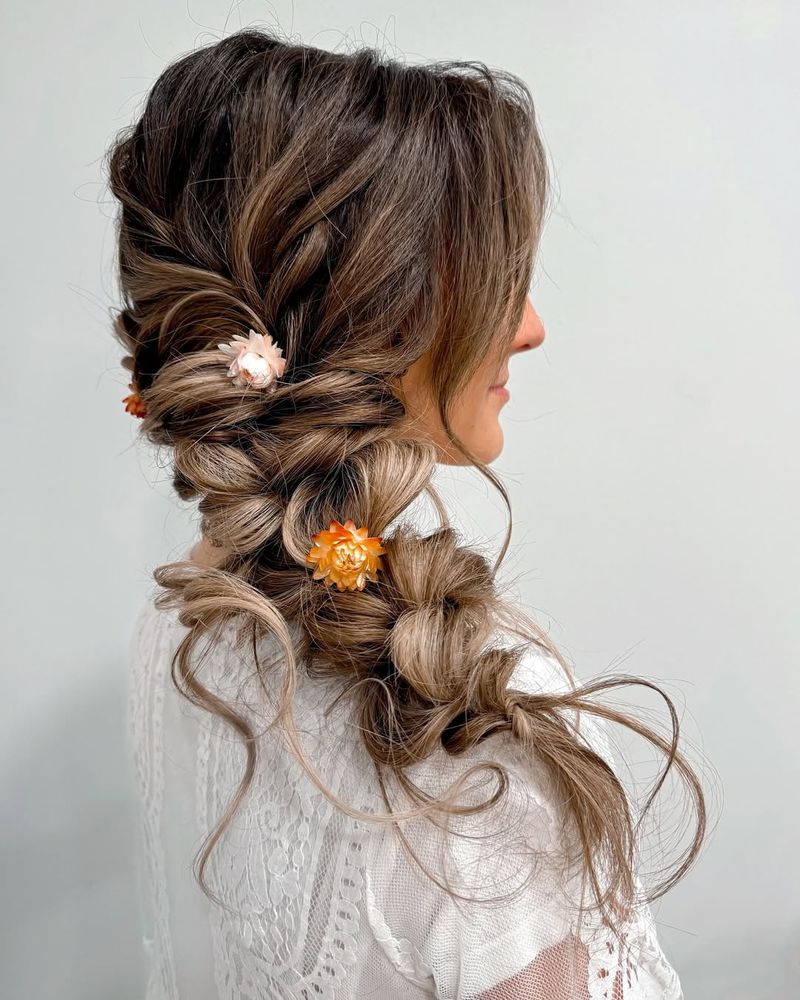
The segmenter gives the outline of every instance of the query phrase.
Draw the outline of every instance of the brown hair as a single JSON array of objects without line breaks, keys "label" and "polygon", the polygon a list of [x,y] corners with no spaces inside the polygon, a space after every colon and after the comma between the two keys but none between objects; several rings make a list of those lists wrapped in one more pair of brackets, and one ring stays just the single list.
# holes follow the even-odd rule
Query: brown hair
[{"label": "brown hair", "polygon": [[[504,596],[496,578],[511,535],[510,500],[501,480],[456,435],[449,421],[453,402],[497,339],[510,346],[522,314],[550,194],[545,152],[528,87],[517,77],[475,61],[406,66],[369,49],[339,54],[285,41],[251,27],[184,56],[167,67],[150,91],[139,121],[116,137],[109,151],[110,188],[120,203],[119,268],[123,303],[114,330],[129,354],[124,361],[148,410],[140,427],[152,443],[173,448],[175,489],[182,499],[198,498],[203,535],[228,554],[216,568],[180,561],[156,568],[160,606],[174,606],[188,631],[172,662],[172,680],[187,698],[230,723],[247,745],[246,773],[219,826],[206,838],[197,874],[202,886],[205,863],[252,781],[257,759],[253,730],[243,716],[204,687],[190,658],[200,638],[235,620],[240,643],[273,633],[284,650],[288,674],[277,715],[304,767],[311,768],[292,732],[292,680],[305,665],[353,680],[347,690],[378,775],[394,775],[422,814],[458,808],[426,800],[405,776],[406,768],[441,747],[457,756],[502,731],[536,752],[555,782],[577,834],[578,854],[603,912],[616,914],[634,902],[637,829],[625,790],[611,767],[577,735],[566,708],[622,723],[660,749],[666,760],[643,811],[673,768],[687,787],[696,817],[691,841],[648,895],[652,900],[672,887],[695,859],[705,831],[702,785],[678,748],[678,719],[669,697],[648,681],[626,676],[606,677],[566,692],[533,694],[507,687],[515,666],[531,644],[553,656],[569,676],[569,666],[540,626]],[[431,481],[437,455],[431,441],[401,431],[406,413],[398,388],[399,377],[426,352],[442,422],[454,447],[498,489],[510,513],[506,538],[495,564],[460,540]],[[441,526],[425,536],[403,521],[383,541],[385,574],[361,592],[339,591],[312,580],[305,560],[312,533],[348,516],[378,536],[426,491],[437,509]],[[274,336],[288,363],[274,394],[245,393],[231,384],[216,344],[251,329]],[[658,690],[670,710],[669,737],[591,697],[629,682]],[[513,647],[485,647],[499,623],[525,641]],[[332,796],[346,812],[377,822],[392,820],[358,812]],[[499,765],[500,789],[482,808],[494,805],[507,786]],[[300,622],[302,641],[296,646],[288,623]]]}]

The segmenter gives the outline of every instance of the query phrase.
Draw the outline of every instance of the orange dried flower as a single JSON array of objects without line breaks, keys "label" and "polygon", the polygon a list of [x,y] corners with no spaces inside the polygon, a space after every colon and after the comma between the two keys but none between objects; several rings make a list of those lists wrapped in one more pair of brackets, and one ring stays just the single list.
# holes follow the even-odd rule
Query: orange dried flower
[{"label": "orange dried flower", "polygon": [[357,529],[352,519],[347,519],[344,524],[331,520],[329,530],[323,530],[311,536],[314,543],[306,557],[307,562],[316,566],[312,579],[323,579],[326,584],[335,584],[339,590],[363,590],[367,579],[377,580],[377,571],[383,568],[379,557],[387,551],[380,544],[380,536],[368,537],[368,528],[362,527]]},{"label": "orange dried flower", "polygon": [[123,398],[122,401],[125,405],[125,411],[130,414],[139,418],[145,418],[147,411],[146,404],[139,394],[136,390],[132,381],[128,387],[132,390],[131,394]]}]

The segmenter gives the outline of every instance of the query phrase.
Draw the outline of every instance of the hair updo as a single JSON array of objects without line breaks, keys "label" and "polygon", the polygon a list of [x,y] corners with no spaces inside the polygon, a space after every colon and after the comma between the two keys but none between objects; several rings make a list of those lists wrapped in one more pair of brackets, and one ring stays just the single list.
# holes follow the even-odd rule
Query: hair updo
[{"label": "hair updo", "polygon": [[[187,633],[172,662],[172,677],[181,694],[230,722],[247,746],[247,766],[231,810],[242,800],[257,764],[254,735],[247,721],[204,688],[189,660],[199,637],[235,620],[242,642],[272,633],[283,647],[290,674],[313,660],[316,670],[352,679],[353,709],[378,772],[397,776],[439,747],[456,756],[502,731],[541,755],[565,801],[599,907],[616,912],[633,902],[635,825],[624,789],[606,762],[577,737],[563,709],[578,709],[624,724],[665,752],[666,762],[653,794],[674,767],[689,790],[698,817],[692,842],[648,897],[657,898],[685,873],[698,851],[704,828],[703,796],[697,777],[677,749],[678,729],[673,703],[670,739],[589,697],[638,678],[605,678],[566,693],[536,695],[507,688],[525,648],[533,643],[570,669],[545,632],[501,594],[495,575],[510,542],[511,522],[496,564],[460,540],[431,481],[437,457],[432,442],[397,432],[406,414],[397,381],[425,353],[430,357],[432,389],[450,442],[511,504],[501,481],[452,431],[452,404],[498,338],[509,349],[522,315],[549,199],[547,163],[530,93],[520,78],[473,61],[406,66],[370,49],[335,54],[248,28],[177,59],[155,81],[139,119],[116,137],[107,155],[111,191],[121,205],[118,231],[119,275],[124,307],[116,314],[115,333],[128,353],[123,362],[147,407],[141,430],[152,443],[172,449],[175,490],[183,500],[198,500],[203,535],[227,554],[216,569],[180,561],[156,568],[160,604],[178,608]],[[345,516],[381,536],[388,554],[381,580],[360,592],[340,591],[313,581],[305,561],[312,533]],[[232,386],[216,344],[249,330],[272,335],[285,352],[286,371],[268,396]],[[425,536],[398,518],[424,492],[436,506],[441,526]],[[499,624],[526,640],[512,647],[486,647]],[[208,857],[232,811],[206,841],[198,871],[200,884]],[[289,689],[278,708],[278,719],[293,732]],[[410,781],[403,783],[422,815],[432,809]],[[297,649],[288,626],[298,622],[304,640]]]}]

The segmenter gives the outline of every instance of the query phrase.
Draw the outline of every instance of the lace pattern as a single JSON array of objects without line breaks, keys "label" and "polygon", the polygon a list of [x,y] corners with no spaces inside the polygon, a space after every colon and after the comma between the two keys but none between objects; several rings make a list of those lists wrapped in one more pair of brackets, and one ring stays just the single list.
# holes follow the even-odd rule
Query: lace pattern
[{"label": "lace pattern", "polygon": [[[252,787],[231,825],[211,856],[207,871],[210,884],[234,913],[218,906],[211,913],[219,1000],[258,1000],[265,996],[330,999],[341,996],[338,988],[358,959],[357,941],[362,918],[363,850],[369,834],[363,823],[342,814],[321,795],[272,729],[259,739],[260,761]],[[232,744],[229,728],[216,718],[200,730],[198,746],[198,824],[208,831],[223,813],[244,769],[245,751],[238,741]],[[353,766],[353,748],[335,726],[317,728],[319,718],[301,710],[295,713],[305,749],[317,770],[327,757],[326,782],[348,801],[358,801],[358,767]],[[263,718],[253,711],[247,713],[254,727],[264,729]],[[277,752],[286,765],[278,771],[268,763]],[[253,684],[245,703],[257,696],[257,684]],[[361,802],[360,808],[373,811],[370,802]]]},{"label": "lace pattern", "polygon": [[[141,839],[144,855],[144,946],[149,968],[146,1000],[349,1000],[362,995],[409,1000],[479,998],[484,990],[570,936],[584,944],[589,953],[588,980],[578,994],[593,1000],[683,1000],[679,980],[660,949],[650,908],[640,906],[624,929],[620,946],[590,913],[577,925],[556,873],[542,866],[529,893],[516,896],[492,918],[464,902],[452,905],[427,882],[411,875],[382,829],[343,814],[313,784],[272,727],[253,664],[224,640],[203,662],[202,682],[227,702],[234,702],[259,735],[254,783],[209,858],[205,879],[230,909],[208,903],[198,887],[190,905],[202,909],[206,937],[180,955],[173,946],[173,935],[188,917],[185,895],[177,906],[176,856],[187,869],[198,846],[224,813],[243,775],[246,753],[239,737],[220,719],[201,711],[174,691],[169,673],[170,659],[183,632],[174,615],[146,605],[132,639],[129,729],[142,804]],[[344,800],[365,811],[385,811],[372,766],[343,699],[326,720],[322,711],[339,691],[338,682],[299,677],[294,715],[306,753],[328,787]],[[491,841],[455,841],[455,875],[481,873],[506,893],[517,846],[533,847],[544,856],[562,827],[545,785],[519,783],[499,823],[509,838],[500,849]],[[186,784],[192,806],[192,846],[165,856],[164,767],[185,739],[187,767],[169,772]],[[552,663],[534,656],[523,662],[512,686],[535,690],[567,682]],[[449,785],[465,762],[452,758],[428,762],[413,780],[427,772],[435,787]],[[209,955],[209,981],[201,994],[192,983],[185,958],[205,948]],[[592,719],[580,720],[583,737],[614,765],[604,728]],[[165,699],[178,699],[188,728],[164,731]],[[521,769],[525,756],[516,745],[508,760]],[[545,1000],[562,994],[541,988],[537,979],[535,995]],[[427,861],[434,859],[432,840],[421,838]],[[484,745],[482,753],[491,760],[495,750]]]}]

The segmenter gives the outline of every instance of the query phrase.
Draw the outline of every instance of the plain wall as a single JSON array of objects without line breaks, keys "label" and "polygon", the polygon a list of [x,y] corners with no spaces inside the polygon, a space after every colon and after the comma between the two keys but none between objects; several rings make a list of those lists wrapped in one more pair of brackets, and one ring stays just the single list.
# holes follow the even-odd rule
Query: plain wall
[{"label": "plain wall", "polygon": [[[197,516],[170,496],[168,464],[134,443],[138,424],[121,408],[127,382],[111,333],[115,209],[101,170],[104,151],[169,60],[251,22],[273,23],[324,49],[373,44],[410,62],[449,57],[480,60],[520,73],[534,90],[558,196],[545,233],[532,296],[548,332],[544,347],[511,360],[511,401],[502,410],[507,447],[495,464],[511,491],[516,523],[507,568],[519,577],[519,592],[586,678],[615,666],[660,681],[680,705],[687,737],[711,762],[712,805],[722,816],[696,869],[655,908],[662,945],[681,975],[688,999],[783,1000],[797,991],[800,900],[797,857],[798,565],[798,233],[800,11],[795,3],[626,0],[458,2],[225,3],[85,0],[80,4],[6,4],[2,10],[4,364],[2,370],[5,659],[0,737],[3,914],[0,995],[6,1000],[132,1000],[142,993],[124,716],[125,660],[130,629],[156,566],[178,556],[196,533]],[[504,526],[501,505],[476,475],[447,468],[440,478],[465,529],[497,546]]]}]

